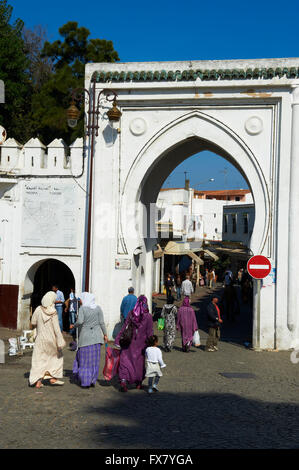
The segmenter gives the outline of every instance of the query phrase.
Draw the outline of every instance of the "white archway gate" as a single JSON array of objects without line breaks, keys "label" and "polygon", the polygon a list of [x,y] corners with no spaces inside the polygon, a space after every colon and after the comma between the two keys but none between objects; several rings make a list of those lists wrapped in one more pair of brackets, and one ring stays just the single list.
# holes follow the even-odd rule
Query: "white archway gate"
[{"label": "white archway gate", "polygon": [[93,64],[86,67],[86,87],[90,89],[92,80],[96,82],[96,92],[111,88],[117,92],[122,115],[119,129],[113,129],[102,115],[100,132],[96,142],[94,166],[91,267],[91,287],[104,311],[110,335],[119,319],[119,305],[129,286],[135,286],[138,294],[144,293],[151,299],[154,235],[147,230],[144,214],[156,199],[163,182],[176,166],[191,155],[204,150],[212,150],[232,162],[243,173],[251,188],[255,204],[256,220],[250,246],[253,253],[266,255],[276,269],[276,283],[261,289],[260,300],[255,291],[253,344],[257,348],[287,349],[295,346],[299,339],[298,308],[295,274],[299,260],[299,245],[296,239],[299,227],[299,144],[298,140],[299,108],[299,59],[269,59],[252,61],[207,61],[164,63]]}]

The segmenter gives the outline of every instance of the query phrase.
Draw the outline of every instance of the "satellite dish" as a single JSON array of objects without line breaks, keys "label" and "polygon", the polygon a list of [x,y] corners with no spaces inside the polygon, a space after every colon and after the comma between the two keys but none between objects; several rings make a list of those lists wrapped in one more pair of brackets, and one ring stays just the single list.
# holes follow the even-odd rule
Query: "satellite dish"
[{"label": "satellite dish", "polygon": [[5,141],[7,137],[7,133],[5,129],[0,124],[0,145],[2,145]]}]

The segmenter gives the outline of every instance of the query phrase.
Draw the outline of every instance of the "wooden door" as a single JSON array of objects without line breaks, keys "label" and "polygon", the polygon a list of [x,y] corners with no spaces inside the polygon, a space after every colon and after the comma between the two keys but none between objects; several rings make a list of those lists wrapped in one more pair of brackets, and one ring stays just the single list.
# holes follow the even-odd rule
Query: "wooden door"
[{"label": "wooden door", "polygon": [[3,327],[13,329],[17,329],[18,302],[18,297],[19,285],[0,285],[0,327]]}]

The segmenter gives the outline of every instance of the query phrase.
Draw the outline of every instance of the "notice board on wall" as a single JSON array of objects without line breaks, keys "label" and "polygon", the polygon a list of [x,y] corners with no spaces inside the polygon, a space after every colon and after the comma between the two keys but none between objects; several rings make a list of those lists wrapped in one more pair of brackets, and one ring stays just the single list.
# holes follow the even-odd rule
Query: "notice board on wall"
[{"label": "notice board on wall", "polygon": [[78,211],[76,193],[74,185],[62,183],[40,183],[31,182],[24,184],[23,195],[22,228],[22,246],[66,248],[76,248],[77,219],[76,215]]}]

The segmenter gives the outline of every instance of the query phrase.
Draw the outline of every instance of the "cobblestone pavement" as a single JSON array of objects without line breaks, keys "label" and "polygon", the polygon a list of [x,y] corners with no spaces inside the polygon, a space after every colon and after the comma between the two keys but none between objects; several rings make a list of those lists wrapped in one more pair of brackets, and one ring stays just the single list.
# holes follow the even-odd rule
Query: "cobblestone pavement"
[{"label": "cobblestone pavement", "polygon": [[[251,324],[244,308],[236,324],[224,327],[218,353],[209,353],[193,347],[189,354],[181,352],[181,339],[177,337],[174,350],[170,353],[162,353],[167,366],[159,384],[160,392],[149,396],[145,390],[132,389],[127,394],[119,393],[117,383],[107,386],[100,375],[98,383],[95,388],[84,390],[70,382],[74,353],[66,349],[64,355],[65,383],[63,387],[44,386],[41,391],[28,387],[28,378],[31,361],[31,351],[26,352],[22,357],[6,357],[6,364],[0,364],[0,413],[1,425],[0,436],[1,448],[94,448],[117,449],[152,448],[189,449],[212,448],[299,448],[299,365],[291,364],[289,352],[255,352],[245,347],[243,341],[248,339],[248,330],[243,326]],[[204,346],[206,335],[204,306],[209,294],[203,289],[193,300],[196,307],[201,307],[198,317],[202,342]],[[227,378],[222,373],[250,373],[249,378]],[[104,348],[102,348],[101,371],[104,363]],[[162,299],[158,297],[157,304],[161,305]],[[159,332],[161,345],[163,333]],[[1,337],[6,336],[1,329]]]}]

